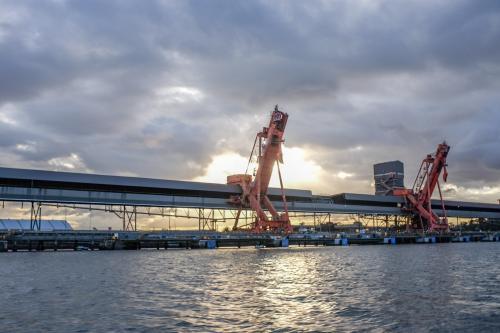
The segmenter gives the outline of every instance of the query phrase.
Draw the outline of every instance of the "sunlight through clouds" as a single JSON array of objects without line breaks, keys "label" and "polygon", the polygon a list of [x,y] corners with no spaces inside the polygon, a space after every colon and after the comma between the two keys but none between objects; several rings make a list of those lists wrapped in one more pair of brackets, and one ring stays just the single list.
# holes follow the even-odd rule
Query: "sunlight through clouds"
[{"label": "sunlight through clouds", "polygon": [[448,183],[443,186],[443,191],[448,198],[460,199],[462,195],[468,199],[465,200],[474,201],[488,201],[489,198],[496,198],[500,201],[500,186],[487,186],[475,187],[459,186],[452,183]]},{"label": "sunlight through clouds", "polygon": [[228,152],[213,157],[211,163],[206,167],[204,175],[192,179],[195,181],[205,182],[220,183],[226,183],[226,177],[233,174],[244,173],[247,163],[248,159],[236,153]]},{"label": "sunlight through clouds", "polygon": [[193,87],[179,86],[174,86],[170,87],[162,88],[156,90],[156,94],[162,102],[167,103],[173,103],[171,102],[180,103],[185,103],[193,101],[196,102],[200,102],[205,97],[202,91],[198,89]]},{"label": "sunlight through clouds", "polygon": [[88,169],[85,164],[81,157],[78,154],[72,153],[68,156],[55,157],[49,160],[48,163],[55,171],[63,171],[84,172],[90,172],[93,170]]},{"label": "sunlight through clouds", "polygon": [[[307,188],[316,187],[321,183],[325,175],[325,172],[320,165],[308,157],[304,149],[297,147],[283,147],[284,164],[280,166],[285,187]],[[228,175],[244,173],[249,159],[236,153],[231,152],[218,155],[212,158],[212,162],[207,167],[204,175],[193,179],[193,180],[198,181],[220,183],[225,183]],[[271,180],[271,186],[275,187],[279,187],[279,179],[276,167],[275,166]],[[252,174],[254,172],[255,164],[251,164],[249,168],[248,173]]]},{"label": "sunlight through clouds", "polygon": [[0,105],[0,123],[3,123],[9,125],[13,125],[13,126],[17,125],[17,121],[15,120],[15,116],[18,111],[16,107],[12,104],[9,103],[4,105]]}]

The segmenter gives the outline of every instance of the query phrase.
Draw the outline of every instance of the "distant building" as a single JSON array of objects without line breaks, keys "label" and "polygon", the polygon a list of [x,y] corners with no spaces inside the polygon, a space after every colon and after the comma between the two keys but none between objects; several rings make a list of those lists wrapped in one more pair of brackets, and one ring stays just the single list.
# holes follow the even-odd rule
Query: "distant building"
[{"label": "distant building", "polygon": [[[30,230],[30,220],[26,219],[0,219],[0,231],[11,230]],[[52,231],[69,230],[73,230],[70,224],[65,220],[40,220],[40,231]]]},{"label": "distant building", "polygon": [[400,161],[390,161],[388,162],[378,163],[373,166],[374,170],[375,190],[375,195],[393,195],[393,188],[404,188],[404,164]]}]

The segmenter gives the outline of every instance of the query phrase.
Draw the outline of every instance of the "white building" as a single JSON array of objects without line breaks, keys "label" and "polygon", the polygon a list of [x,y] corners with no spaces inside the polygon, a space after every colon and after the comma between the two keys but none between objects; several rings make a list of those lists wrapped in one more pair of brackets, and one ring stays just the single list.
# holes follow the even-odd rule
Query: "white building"
[{"label": "white building", "polygon": [[[24,219],[0,219],[0,231],[11,230],[30,230],[30,220]],[[65,220],[41,220],[40,222],[41,228],[40,226],[40,231],[73,230],[70,224]]]}]

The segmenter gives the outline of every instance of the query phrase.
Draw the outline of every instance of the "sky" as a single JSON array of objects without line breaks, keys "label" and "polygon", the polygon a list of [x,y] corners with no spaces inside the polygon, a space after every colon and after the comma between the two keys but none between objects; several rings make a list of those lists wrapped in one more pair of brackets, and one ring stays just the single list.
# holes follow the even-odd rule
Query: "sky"
[{"label": "sky", "polygon": [[0,0],[0,166],[173,179],[225,182],[225,175],[244,171],[256,132],[264,126],[275,103],[290,116],[285,134],[284,177],[286,187],[310,189],[319,195],[345,192],[374,193],[372,164],[390,160],[404,161],[407,186],[412,183],[422,159],[445,139],[450,146],[446,198],[496,203],[500,196],[500,2],[487,0],[349,1],[94,1],[18,1]]}]

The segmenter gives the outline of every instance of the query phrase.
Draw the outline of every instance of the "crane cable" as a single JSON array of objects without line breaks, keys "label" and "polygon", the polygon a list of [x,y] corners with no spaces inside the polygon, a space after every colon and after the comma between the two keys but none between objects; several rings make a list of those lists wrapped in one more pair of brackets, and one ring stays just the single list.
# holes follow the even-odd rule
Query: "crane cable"
[{"label": "crane cable", "polygon": [[248,169],[250,165],[254,152],[258,137],[259,136],[256,136],[254,142],[252,150],[249,158],[245,172],[246,175],[248,173]]}]

